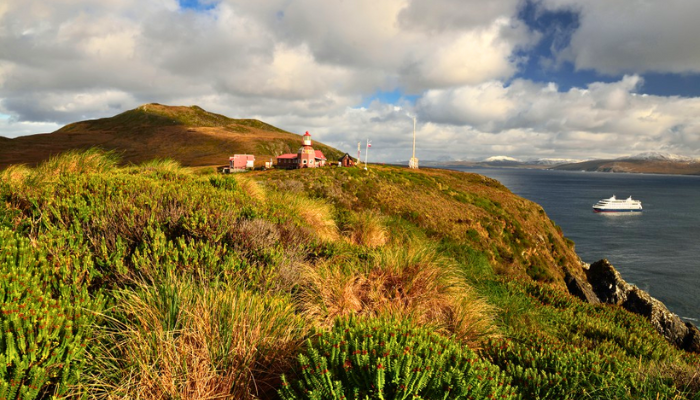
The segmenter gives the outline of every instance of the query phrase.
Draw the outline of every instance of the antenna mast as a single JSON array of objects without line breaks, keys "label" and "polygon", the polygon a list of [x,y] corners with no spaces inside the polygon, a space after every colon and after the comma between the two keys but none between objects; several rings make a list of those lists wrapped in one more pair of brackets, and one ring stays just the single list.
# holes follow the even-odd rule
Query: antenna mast
[{"label": "antenna mast", "polygon": [[412,157],[409,162],[409,168],[412,169],[418,169],[418,160],[415,156],[416,131],[416,118],[417,117],[413,116],[413,146]]}]

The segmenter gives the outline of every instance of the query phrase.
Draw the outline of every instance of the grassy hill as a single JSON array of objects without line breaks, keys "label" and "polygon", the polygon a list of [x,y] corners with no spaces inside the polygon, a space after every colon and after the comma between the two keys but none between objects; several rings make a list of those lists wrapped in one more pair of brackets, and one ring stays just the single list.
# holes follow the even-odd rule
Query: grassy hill
[{"label": "grassy hill", "polygon": [[424,399],[611,399],[693,399],[700,393],[700,356],[675,349],[647,321],[620,308],[584,303],[563,291],[562,273],[582,273],[573,247],[538,205],[516,196],[494,180],[474,174],[437,170],[410,170],[396,167],[328,168],[221,175],[183,168],[173,161],[155,161],[120,168],[113,155],[96,151],[69,153],[32,168],[15,165],[0,174],[0,398],[211,399],[281,399],[399,398],[416,395]]},{"label": "grassy hill", "polygon": [[[0,169],[15,164],[36,165],[52,156],[68,151],[96,147],[117,152],[121,163],[139,163],[158,158],[175,160],[186,166],[212,166],[227,165],[229,157],[235,153],[256,154],[256,165],[261,166],[264,162],[277,155],[297,151],[301,143],[301,136],[284,131],[258,120],[246,119],[233,119],[206,111],[196,106],[187,107],[146,104],[113,117],[72,123],[52,133],[26,136],[10,139],[0,137]],[[338,160],[344,152],[314,141],[314,147],[323,151],[329,160]]]},{"label": "grassy hill", "polygon": [[632,173],[671,174],[690,175],[700,175],[700,163],[696,162],[663,161],[661,160],[592,160],[578,163],[561,165],[551,168],[561,170],[599,172]]}]

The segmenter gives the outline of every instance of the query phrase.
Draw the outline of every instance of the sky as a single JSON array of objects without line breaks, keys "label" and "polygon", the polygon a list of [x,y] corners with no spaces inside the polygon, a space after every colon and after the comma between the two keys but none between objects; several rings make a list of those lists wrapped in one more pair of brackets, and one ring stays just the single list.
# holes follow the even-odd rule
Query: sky
[{"label": "sky", "polygon": [[700,2],[693,0],[151,0],[3,0],[0,4],[0,136],[11,137],[50,132],[74,121],[112,116],[145,103],[194,105],[235,118],[256,118],[295,133],[311,132],[313,138],[354,155],[359,142],[371,141],[370,162],[404,161],[411,157],[413,116],[417,117],[416,156],[422,160],[480,160],[497,155],[523,159],[553,158],[572,159],[611,158],[653,151],[700,158],[700,24],[696,23]]}]

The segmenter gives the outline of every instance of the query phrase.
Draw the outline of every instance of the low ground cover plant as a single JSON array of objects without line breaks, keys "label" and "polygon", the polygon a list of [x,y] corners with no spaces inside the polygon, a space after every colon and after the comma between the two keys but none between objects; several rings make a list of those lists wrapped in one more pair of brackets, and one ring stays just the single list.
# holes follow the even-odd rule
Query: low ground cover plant
[{"label": "low ground cover plant", "polygon": [[[113,154],[94,150],[64,154],[34,169],[18,165],[0,172],[0,400],[89,398],[272,399],[318,393],[344,393],[349,398],[394,393],[383,398],[406,395],[401,385],[426,398],[489,398],[598,398],[698,399],[700,356],[679,352],[660,337],[647,322],[620,309],[585,304],[567,295],[556,278],[560,267],[576,262],[571,246],[538,207],[512,195],[498,183],[476,175],[434,170],[414,171],[378,166],[369,170],[335,168],[226,175],[193,171],[167,159],[121,168]],[[323,364],[336,375],[316,374]],[[381,358],[388,348],[397,358]],[[395,330],[409,335],[390,337]],[[289,386],[282,387],[283,373]]]},{"label": "low ground cover plant", "polygon": [[436,333],[428,326],[416,326],[412,321],[381,318],[371,319],[343,318],[338,320],[330,332],[321,333],[307,341],[306,351],[299,355],[295,378],[284,378],[280,395],[284,400],[299,399],[517,399],[517,393],[509,384],[509,378],[504,372],[487,362],[480,360],[477,354],[458,341]]}]

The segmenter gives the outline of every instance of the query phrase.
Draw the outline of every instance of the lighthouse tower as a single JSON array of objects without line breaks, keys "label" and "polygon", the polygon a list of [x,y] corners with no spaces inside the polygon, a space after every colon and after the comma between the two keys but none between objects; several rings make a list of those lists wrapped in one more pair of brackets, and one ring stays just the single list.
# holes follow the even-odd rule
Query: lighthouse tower
[{"label": "lighthouse tower", "polygon": [[299,168],[312,168],[316,167],[315,160],[315,151],[312,146],[311,136],[308,131],[303,136],[303,146],[299,149],[298,153],[299,157]]}]

